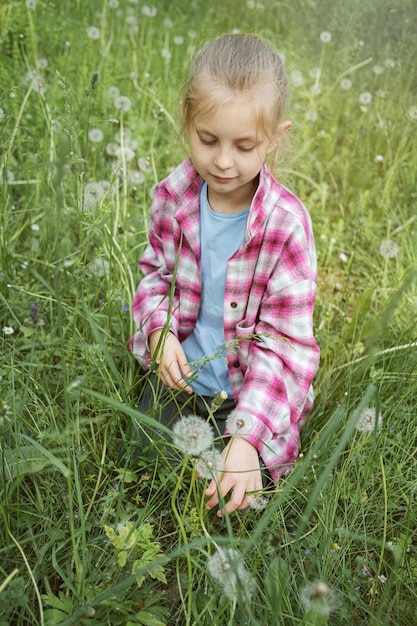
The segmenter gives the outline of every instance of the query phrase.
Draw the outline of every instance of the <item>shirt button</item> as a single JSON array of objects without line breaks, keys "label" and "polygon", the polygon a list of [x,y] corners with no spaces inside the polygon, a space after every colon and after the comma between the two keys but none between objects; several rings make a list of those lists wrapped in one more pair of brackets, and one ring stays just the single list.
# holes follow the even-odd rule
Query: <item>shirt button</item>
[{"label": "shirt button", "polygon": [[235,302],[231,302],[230,306],[233,308],[237,308],[238,304]]}]

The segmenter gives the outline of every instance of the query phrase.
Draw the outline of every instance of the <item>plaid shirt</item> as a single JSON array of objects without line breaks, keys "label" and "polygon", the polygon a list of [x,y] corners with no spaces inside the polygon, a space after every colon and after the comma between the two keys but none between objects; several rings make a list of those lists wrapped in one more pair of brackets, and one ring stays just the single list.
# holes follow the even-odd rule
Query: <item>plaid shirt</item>
[{"label": "plaid shirt", "polygon": [[[240,425],[238,432],[255,446],[275,481],[297,459],[299,448],[299,427],[311,410],[313,401],[312,381],[318,366],[319,350],[313,334],[312,322],[317,275],[314,239],[309,214],[299,199],[273,178],[267,167],[263,165],[258,187],[249,211],[243,246],[228,260],[224,307],[224,326],[227,364],[236,406],[229,422]],[[152,207],[149,232],[149,242],[139,264],[143,275],[133,300],[133,315],[139,330],[131,339],[130,345],[141,366],[148,367],[150,359],[147,340],[152,331],[167,325],[181,342],[192,332],[198,318],[201,297],[200,244],[200,216],[199,195],[203,181],[188,158],[157,186]]]}]

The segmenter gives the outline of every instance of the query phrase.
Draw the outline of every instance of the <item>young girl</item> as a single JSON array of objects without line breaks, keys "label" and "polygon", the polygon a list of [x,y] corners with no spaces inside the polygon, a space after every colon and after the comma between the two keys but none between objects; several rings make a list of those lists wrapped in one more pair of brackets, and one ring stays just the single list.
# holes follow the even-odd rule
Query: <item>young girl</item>
[{"label": "young girl", "polygon": [[139,407],[144,413],[160,405],[160,421],[172,425],[172,419],[194,413],[207,418],[213,398],[224,389],[229,398],[214,415],[220,433],[225,433],[224,470],[217,482],[211,481],[206,491],[208,510],[218,506],[230,492],[230,499],[219,514],[243,509],[249,505],[249,495],[262,489],[262,466],[275,482],[299,456],[299,428],[313,406],[312,381],[318,365],[319,351],[311,328],[316,285],[315,245],[309,215],[299,199],[275,179],[265,164],[266,156],[278,149],[291,123],[282,119],[287,93],[287,80],[281,58],[275,49],[257,35],[226,34],[205,45],[195,58],[182,100],[183,132],[188,139],[191,156],[157,186],[152,206],[148,245],[139,264],[143,275],[133,300],[133,313],[138,329],[131,342],[134,353],[144,370],[153,362],[171,402],[159,402],[149,382]]}]

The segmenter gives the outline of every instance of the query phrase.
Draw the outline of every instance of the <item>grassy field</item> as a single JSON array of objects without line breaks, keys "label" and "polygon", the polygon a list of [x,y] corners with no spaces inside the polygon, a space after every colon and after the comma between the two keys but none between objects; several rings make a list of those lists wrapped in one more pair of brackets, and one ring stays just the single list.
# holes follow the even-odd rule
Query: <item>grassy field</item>
[{"label": "grassy field", "polygon": [[[250,1],[156,0],[148,6],[136,0],[4,0],[0,7],[0,603],[0,626],[67,625],[232,625],[271,626],[356,624],[413,626],[416,622],[417,586],[417,472],[417,144],[416,3],[412,0],[278,0]],[[263,34],[283,52],[292,87],[287,118],[292,120],[291,141],[277,166],[277,176],[305,201],[313,219],[319,264],[319,285],[314,325],[323,356],[315,384],[316,404],[302,434],[302,452],[293,473],[277,487],[263,511],[249,510],[222,520],[204,509],[204,482],[195,477],[192,459],[179,457],[174,468],[154,453],[158,443],[135,451],[133,431],[143,423],[135,408],[141,378],[126,343],[134,330],[129,307],[139,276],[137,262],[144,248],[153,187],[188,153],[177,137],[179,93],[193,51],[215,35],[235,29]]]}]

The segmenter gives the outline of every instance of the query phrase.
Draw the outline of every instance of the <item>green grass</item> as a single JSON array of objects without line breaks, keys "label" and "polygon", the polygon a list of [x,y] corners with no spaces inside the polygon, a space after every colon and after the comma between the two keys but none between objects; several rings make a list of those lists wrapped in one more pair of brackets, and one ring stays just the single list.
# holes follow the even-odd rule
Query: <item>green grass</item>
[{"label": "green grass", "polygon": [[[411,626],[415,621],[417,561],[416,539],[417,275],[416,153],[417,143],[415,55],[417,10],[413,0],[318,0],[256,3],[159,0],[149,6],[127,0],[90,2],[38,0],[33,10],[23,0],[7,1],[0,6],[0,324],[0,438],[0,624],[9,626],[70,624],[217,625],[369,624]],[[128,310],[139,276],[137,262],[144,248],[153,186],[188,153],[176,137],[180,92],[192,51],[214,35],[235,29],[261,33],[282,49],[293,85],[287,117],[293,121],[290,145],[278,166],[278,176],[300,196],[312,214],[320,271],[315,324],[323,358],[315,383],[316,405],[303,431],[302,453],[293,473],[281,484],[263,512],[249,510],[221,521],[204,509],[204,485],[194,477],[190,460],[180,458],[173,468],[154,452],[159,442],[135,451],[132,425],[144,423],[135,408],[141,378],[126,345],[134,327]],[[250,601],[242,595],[230,601],[208,572],[207,563],[218,547],[238,549],[257,585]],[[303,608],[299,590],[317,579],[329,586],[335,607],[328,617]],[[366,434],[355,429],[356,420],[369,405],[382,414],[382,428]],[[383,258],[379,246],[389,238],[399,247],[395,257]],[[126,112],[114,106],[114,89],[131,100]],[[116,156],[109,143],[125,149],[125,159]],[[86,33],[93,26],[100,30],[95,40]],[[323,31],[331,32],[330,43],[319,40]],[[102,132],[103,140],[94,142],[94,128]]]}]

